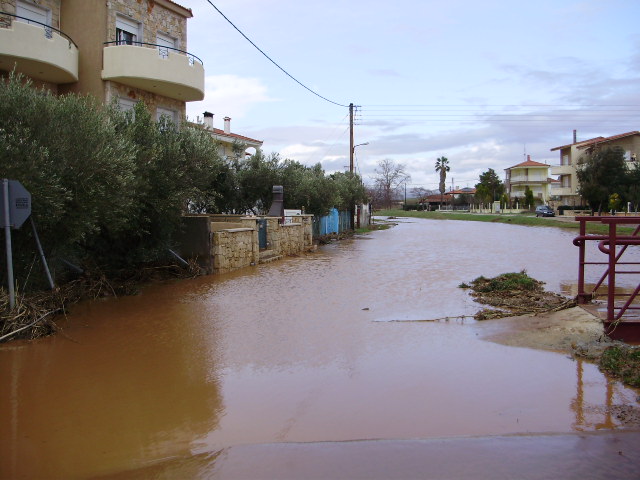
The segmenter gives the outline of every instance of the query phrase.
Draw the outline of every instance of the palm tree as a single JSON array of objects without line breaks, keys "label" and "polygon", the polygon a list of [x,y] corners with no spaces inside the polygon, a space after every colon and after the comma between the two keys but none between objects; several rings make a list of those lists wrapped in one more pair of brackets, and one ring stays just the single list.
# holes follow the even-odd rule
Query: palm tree
[{"label": "palm tree", "polygon": [[435,164],[435,169],[440,175],[439,190],[441,194],[440,209],[442,208],[443,197],[445,190],[446,172],[450,171],[449,161],[446,157],[442,156],[442,157],[438,158]]}]

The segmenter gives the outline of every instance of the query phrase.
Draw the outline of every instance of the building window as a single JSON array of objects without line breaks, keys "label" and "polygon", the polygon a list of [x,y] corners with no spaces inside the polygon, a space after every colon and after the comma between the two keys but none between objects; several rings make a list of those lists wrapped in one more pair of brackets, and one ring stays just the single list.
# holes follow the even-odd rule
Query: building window
[{"label": "building window", "polygon": [[135,118],[135,106],[137,102],[131,99],[123,97],[118,97],[118,99],[117,104],[119,109],[123,112],[131,112],[132,116],[132,118]]},{"label": "building window", "polygon": [[178,112],[174,110],[162,107],[157,107],[156,112],[156,119],[159,123],[163,117],[171,123],[171,124],[176,125],[178,124]]},{"label": "building window", "polygon": [[171,49],[177,48],[177,39],[170,36],[158,33],[156,39],[156,43],[158,47],[159,56],[163,58],[168,58],[171,52]]},{"label": "building window", "polygon": [[569,159],[569,155],[567,153],[566,155],[562,155],[561,165],[570,165]]},{"label": "building window", "polygon": [[117,16],[116,19],[116,40],[118,45],[133,45],[140,42],[142,38],[141,31],[141,24],[131,19],[125,17]]}]

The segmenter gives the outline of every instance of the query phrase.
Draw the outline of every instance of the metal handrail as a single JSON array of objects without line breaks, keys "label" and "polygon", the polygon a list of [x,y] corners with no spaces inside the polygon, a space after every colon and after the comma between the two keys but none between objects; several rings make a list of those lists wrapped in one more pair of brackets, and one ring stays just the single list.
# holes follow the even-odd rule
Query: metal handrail
[{"label": "metal handrail", "polygon": [[[640,246],[640,219],[636,217],[575,217],[580,223],[580,235],[575,238],[573,243],[580,248],[579,254],[578,303],[584,304],[588,301],[603,283],[608,278],[607,309],[607,322],[611,324],[621,320],[626,311],[640,309],[631,305],[640,292],[640,285],[637,286],[631,294],[615,293],[616,274],[630,274],[639,275],[640,271],[616,271],[616,265],[639,265],[640,262],[619,262],[628,246]],[[591,294],[585,291],[584,272],[584,266],[597,264],[608,265]],[[586,241],[597,241],[599,250],[608,256],[608,262],[587,262],[585,256]],[[586,222],[598,222],[609,226],[609,233],[602,235],[586,234]],[[633,225],[637,225],[631,235],[619,235],[616,228],[619,225]],[[615,297],[629,297],[622,307],[615,307]],[[621,247],[618,251],[615,247]]]},{"label": "metal handrail", "polygon": [[117,40],[117,41],[104,42],[104,45],[119,45],[142,46],[146,46],[151,47],[158,48],[161,54],[163,49],[167,50],[167,52],[164,58],[168,57],[168,50],[171,50],[185,55],[188,57],[190,66],[194,64],[196,59],[203,66],[203,61],[196,56],[188,52],[175,48],[162,45],[144,42],[132,41]]},{"label": "metal handrail", "polygon": [[34,24],[42,26],[44,29],[45,37],[50,39],[52,36],[52,31],[56,32],[61,36],[68,40],[70,49],[72,44],[78,49],[77,45],[72,38],[60,30],[56,28],[37,21],[10,13],[2,11],[0,11],[0,28],[7,28],[12,24],[1,17],[3,16],[7,16],[26,21],[27,24]]}]

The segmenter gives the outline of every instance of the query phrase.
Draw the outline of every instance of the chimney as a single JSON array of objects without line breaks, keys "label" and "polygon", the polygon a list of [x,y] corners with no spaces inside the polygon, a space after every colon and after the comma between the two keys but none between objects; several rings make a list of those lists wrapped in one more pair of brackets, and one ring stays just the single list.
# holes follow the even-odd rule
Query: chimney
[{"label": "chimney", "polygon": [[204,123],[207,129],[213,129],[213,122],[214,114],[209,112],[205,112],[203,113],[204,119]]},{"label": "chimney", "polygon": [[283,199],[284,201],[284,190],[283,186],[274,185],[272,189],[273,197],[272,203],[269,211],[268,216],[279,217],[283,218],[284,216]]},{"label": "chimney", "polygon": [[527,161],[531,161],[530,155],[527,155]]},{"label": "chimney", "polygon": [[573,142],[574,144],[577,143],[577,131],[575,128],[573,131]]},{"label": "chimney", "polygon": [[232,133],[230,131],[230,124],[231,118],[227,116],[228,117],[224,117],[224,133],[228,134]]}]

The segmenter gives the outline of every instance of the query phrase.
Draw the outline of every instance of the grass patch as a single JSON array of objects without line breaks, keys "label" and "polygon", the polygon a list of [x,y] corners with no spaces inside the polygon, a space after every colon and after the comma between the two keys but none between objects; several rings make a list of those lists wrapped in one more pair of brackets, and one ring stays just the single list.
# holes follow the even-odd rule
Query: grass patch
[{"label": "grass patch", "polygon": [[[483,214],[464,212],[410,211],[405,211],[398,209],[376,211],[375,215],[384,216],[388,216],[445,220],[472,221],[511,224],[517,225],[551,227],[567,229],[578,230],[580,225],[578,221],[566,222],[551,218],[537,217],[533,213],[515,214]],[[587,223],[587,233],[606,234],[609,226],[595,223]],[[617,232],[628,234],[632,233],[635,228],[629,227],[619,227]]]},{"label": "grass patch", "polygon": [[361,234],[365,234],[371,232],[371,231],[384,230],[391,228],[394,224],[390,223],[374,223],[376,224],[371,224],[366,227],[356,229],[354,233]]},{"label": "grass patch", "polygon": [[509,291],[518,291],[539,292],[543,290],[542,286],[543,282],[536,280],[531,277],[524,270],[518,273],[505,273],[489,279],[481,276],[471,282],[471,288],[476,292],[483,293]]},{"label": "grass patch", "polygon": [[624,383],[633,387],[640,387],[640,348],[631,346],[613,346],[606,349],[603,353],[599,362],[599,366],[602,371],[616,378],[618,378]]}]

